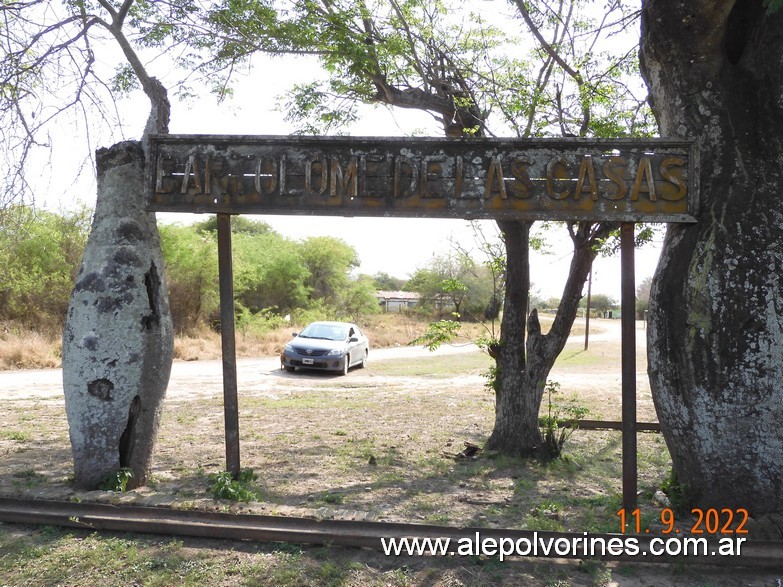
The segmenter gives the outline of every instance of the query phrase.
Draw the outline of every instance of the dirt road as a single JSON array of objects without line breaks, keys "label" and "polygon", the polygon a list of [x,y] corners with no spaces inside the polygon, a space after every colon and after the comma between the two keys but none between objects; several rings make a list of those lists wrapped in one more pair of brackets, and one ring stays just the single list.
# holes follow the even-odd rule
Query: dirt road
[{"label": "dirt road", "polygon": [[[181,398],[201,396],[219,396],[223,393],[221,360],[191,361],[174,361],[167,395],[171,398]],[[56,400],[62,398],[62,369],[0,371],[0,400]],[[278,357],[265,357],[256,359],[237,359],[237,378],[242,392],[254,395],[263,395],[274,397],[280,390],[282,377],[293,377],[280,371],[280,363]],[[453,355],[477,351],[477,347],[471,344],[461,345],[444,345],[434,353],[421,346],[371,349],[370,363],[390,360],[439,355]],[[565,389],[572,384],[588,384],[597,388],[614,388],[620,385],[620,373],[560,372],[556,370],[553,375]],[[620,320],[591,320],[590,343],[620,342]],[[637,322],[637,355],[643,355],[646,344],[646,336],[643,323]],[[579,348],[584,342],[584,334],[570,338],[568,348]],[[361,369],[353,369],[349,375],[357,384],[364,376]],[[644,391],[647,385],[645,372],[641,368],[638,373],[640,389]],[[483,378],[476,376],[477,384],[483,384]]]}]

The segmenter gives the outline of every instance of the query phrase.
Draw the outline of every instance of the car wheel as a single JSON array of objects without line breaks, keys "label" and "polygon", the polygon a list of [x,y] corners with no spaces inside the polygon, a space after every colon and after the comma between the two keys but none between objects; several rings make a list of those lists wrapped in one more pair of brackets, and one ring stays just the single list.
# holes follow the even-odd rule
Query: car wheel
[{"label": "car wheel", "polygon": [[347,375],[349,370],[350,364],[350,355],[346,354],[344,363],[342,371],[342,375]]},{"label": "car wheel", "polygon": [[367,364],[368,356],[368,349],[365,349],[363,358],[360,364],[359,365],[360,368],[365,368]]},{"label": "car wheel", "polygon": [[281,365],[282,368],[287,372],[293,372],[295,371],[295,367],[291,366]]}]

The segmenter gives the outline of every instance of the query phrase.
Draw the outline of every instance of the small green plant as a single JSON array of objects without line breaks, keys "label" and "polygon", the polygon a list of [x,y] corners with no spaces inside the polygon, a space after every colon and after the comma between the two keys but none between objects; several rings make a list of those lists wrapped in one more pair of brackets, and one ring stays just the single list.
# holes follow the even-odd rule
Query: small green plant
[{"label": "small green plant", "polygon": [[552,396],[560,392],[560,383],[553,381],[548,381],[545,386],[545,391],[547,398],[547,415],[540,418],[540,423],[542,438],[540,453],[541,459],[546,462],[560,458],[564,444],[578,426],[578,421],[584,418],[590,410],[578,405],[574,397],[565,404],[557,404],[553,402]]},{"label": "small green plant", "polygon": [[207,476],[211,483],[210,490],[215,499],[225,499],[233,501],[240,501],[245,502],[261,500],[261,493],[256,483],[257,476],[252,469],[243,469],[239,474],[238,478],[234,479],[231,472],[225,471]]},{"label": "small green plant", "polygon": [[666,480],[662,483],[661,490],[665,493],[669,500],[673,511],[678,514],[683,514],[689,512],[691,508],[691,500],[688,491],[688,484],[680,483],[674,469],[672,468]]},{"label": "small green plant", "polygon": [[321,500],[326,503],[334,505],[338,505],[344,503],[344,497],[341,493],[335,492],[324,492],[321,497]]},{"label": "small green plant", "polygon": [[495,365],[491,365],[488,369],[482,372],[481,374],[486,380],[484,387],[487,391],[497,394],[499,383],[499,368]]},{"label": "small green plant", "polygon": [[129,481],[133,476],[133,471],[128,468],[123,468],[111,473],[99,484],[98,488],[104,491],[125,492]]}]

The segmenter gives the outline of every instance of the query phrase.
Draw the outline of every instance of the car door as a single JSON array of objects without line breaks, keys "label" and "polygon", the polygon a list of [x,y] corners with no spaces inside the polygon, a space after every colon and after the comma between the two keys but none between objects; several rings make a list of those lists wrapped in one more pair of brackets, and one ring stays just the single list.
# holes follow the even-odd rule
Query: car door
[{"label": "car door", "polygon": [[349,331],[349,351],[351,358],[351,364],[355,364],[361,362],[364,356],[366,349],[366,338],[357,326],[352,325]]}]

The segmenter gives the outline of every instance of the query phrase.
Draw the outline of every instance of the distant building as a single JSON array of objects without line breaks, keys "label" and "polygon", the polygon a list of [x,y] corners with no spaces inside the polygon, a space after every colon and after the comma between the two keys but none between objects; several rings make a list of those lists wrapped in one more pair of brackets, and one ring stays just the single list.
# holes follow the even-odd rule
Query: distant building
[{"label": "distant building", "polygon": [[376,291],[376,296],[382,309],[386,312],[400,312],[404,310],[410,309],[418,305],[420,298],[420,294],[415,292],[397,291]]}]

